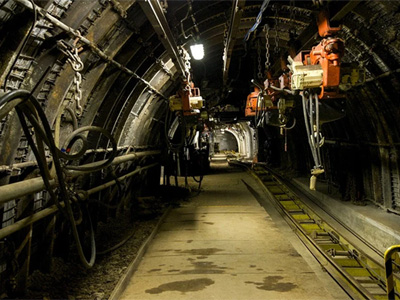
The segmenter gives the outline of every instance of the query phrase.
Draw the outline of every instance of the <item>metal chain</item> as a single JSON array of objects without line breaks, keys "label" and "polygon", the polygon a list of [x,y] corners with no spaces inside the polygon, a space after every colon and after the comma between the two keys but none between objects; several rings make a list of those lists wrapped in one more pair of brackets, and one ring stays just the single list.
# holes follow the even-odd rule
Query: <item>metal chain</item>
[{"label": "metal chain", "polygon": [[58,45],[61,52],[63,52],[68,58],[67,60],[70,64],[75,73],[73,81],[74,84],[73,97],[75,104],[77,116],[83,113],[83,109],[81,105],[82,93],[81,87],[82,83],[82,76],[80,72],[84,69],[84,65],[82,61],[79,56],[78,49],[77,47],[69,45],[64,41],[62,40],[57,42]]},{"label": "metal chain", "polygon": [[290,0],[290,9],[289,7],[290,11],[290,15],[289,20],[290,18],[290,24],[293,24],[295,10],[294,12],[295,1],[294,0]]},{"label": "metal chain", "polygon": [[290,8],[289,6],[290,13],[290,17],[289,15],[290,22],[289,20],[290,26],[289,33],[296,33],[296,24],[294,23],[295,19],[295,13],[296,15],[295,6],[295,2],[294,0],[290,0]]},{"label": "metal chain", "polygon": [[261,63],[261,47],[259,39],[257,42],[257,51],[258,59],[257,57],[258,61],[258,70],[257,77],[260,79],[264,78],[263,77]]},{"label": "metal chain", "polygon": [[270,55],[269,50],[270,46],[269,41],[269,29],[270,29],[268,25],[266,25],[268,24],[264,25],[265,38],[266,42],[266,55],[265,68],[265,72],[268,72],[271,65],[270,62]]},{"label": "metal chain", "polygon": [[275,7],[275,12],[274,16],[275,22],[275,46],[274,50],[275,54],[279,54],[280,50],[279,46],[279,42],[278,25],[278,7]]},{"label": "metal chain", "polygon": [[191,67],[190,60],[190,56],[188,52],[182,47],[180,47],[180,52],[182,59],[183,57],[185,67],[185,71],[186,85],[184,89],[187,91],[191,90],[190,89],[190,71]]}]

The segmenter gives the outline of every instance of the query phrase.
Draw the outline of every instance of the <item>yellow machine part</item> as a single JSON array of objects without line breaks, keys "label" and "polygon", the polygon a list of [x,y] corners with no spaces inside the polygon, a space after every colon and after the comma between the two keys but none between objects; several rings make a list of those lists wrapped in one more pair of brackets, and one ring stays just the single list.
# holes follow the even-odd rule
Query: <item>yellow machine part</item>
[{"label": "yellow machine part", "polygon": [[169,107],[171,111],[176,111],[181,110],[183,109],[182,105],[182,101],[181,97],[180,97],[176,95],[169,97]]},{"label": "yellow machine part", "polygon": [[[182,103],[182,99],[180,96],[174,95],[169,98],[169,107],[171,111],[175,111],[182,110],[183,108]],[[189,100],[190,108],[193,109],[201,109],[203,106],[204,101],[202,97],[201,96],[198,96],[194,97],[190,97]]]}]

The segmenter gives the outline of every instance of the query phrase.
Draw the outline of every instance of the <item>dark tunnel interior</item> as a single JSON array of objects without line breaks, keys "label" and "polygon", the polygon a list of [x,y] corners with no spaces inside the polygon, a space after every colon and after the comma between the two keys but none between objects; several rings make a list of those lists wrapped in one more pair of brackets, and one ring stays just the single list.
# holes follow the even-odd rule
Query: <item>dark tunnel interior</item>
[{"label": "dark tunnel interior", "polygon": [[[22,243],[27,229],[17,227],[18,222],[38,212],[53,214],[58,208],[69,219],[74,213],[68,199],[75,201],[94,198],[106,182],[111,182],[103,194],[105,204],[112,206],[136,197],[147,196],[160,186],[160,177],[181,176],[189,169],[190,176],[206,176],[211,156],[224,151],[233,159],[248,163],[261,162],[287,177],[312,177],[320,182],[339,192],[343,200],[359,205],[370,203],[388,212],[400,214],[400,125],[400,1],[288,0],[254,1],[148,0],[0,0],[0,232],[0,295],[7,289],[6,283],[11,273],[6,240]],[[80,213],[92,215],[93,223],[116,214],[115,210],[106,210],[96,204]],[[196,61],[189,49],[195,43],[204,45],[204,58]],[[328,71],[333,74],[340,67],[340,83],[324,85]],[[61,236],[80,238],[75,229],[63,232],[62,220],[57,226]],[[319,33],[322,21],[328,21],[329,34],[322,38]],[[91,265],[90,254],[80,253],[84,264]],[[38,231],[45,229],[47,220],[37,223]],[[310,82],[314,75],[318,83]]]}]

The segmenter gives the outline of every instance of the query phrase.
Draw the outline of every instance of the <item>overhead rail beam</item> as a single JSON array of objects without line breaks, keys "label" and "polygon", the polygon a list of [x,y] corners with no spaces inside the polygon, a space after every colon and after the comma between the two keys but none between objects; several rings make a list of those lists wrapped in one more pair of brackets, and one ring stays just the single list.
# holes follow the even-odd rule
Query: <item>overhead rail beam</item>
[{"label": "overhead rail beam", "polygon": [[179,74],[186,80],[186,71],[185,64],[181,56],[173,35],[166,18],[162,8],[158,0],[146,0],[144,1],[139,1],[140,4],[145,14],[158,36],[161,42],[164,46],[171,57],[177,68]]},{"label": "overhead rail beam", "polygon": [[[301,46],[297,49],[297,53],[305,49],[310,49],[315,42],[315,38],[318,33],[318,28],[315,22],[311,22],[308,27],[304,29],[302,33],[298,36],[297,40]],[[353,0],[355,1],[350,1],[339,8],[339,10],[335,12],[330,11],[334,15],[329,19],[332,21],[340,21],[350,12],[359,5],[361,1],[357,0]],[[279,59],[274,63],[272,70],[276,71],[274,74],[281,72],[280,67],[281,63]],[[341,3],[339,1],[338,5]]]},{"label": "overhead rail beam", "polygon": [[229,69],[231,58],[232,52],[236,41],[236,37],[238,30],[244,5],[245,5],[245,0],[234,0],[232,5],[232,9],[229,24],[228,33],[224,44],[223,63],[223,84],[226,85],[228,78]]},{"label": "overhead rail beam", "polygon": [[47,12],[46,10],[36,5],[33,6],[29,0],[13,0],[17,3],[31,10],[35,10],[49,21],[54,25],[71,34],[75,37],[79,39],[79,41],[88,46],[90,50],[96,54],[102,59],[108,62],[112,65],[124,72],[130,75],[144,83],[149,89],[158,95],[165,99],[167,99],[158,89],[153,86],[147,81],[133,71],[129,69],[120,63],[114,60],[110,57],[104,52],[94,43],[81,35],[80,32],[60,21]]}]

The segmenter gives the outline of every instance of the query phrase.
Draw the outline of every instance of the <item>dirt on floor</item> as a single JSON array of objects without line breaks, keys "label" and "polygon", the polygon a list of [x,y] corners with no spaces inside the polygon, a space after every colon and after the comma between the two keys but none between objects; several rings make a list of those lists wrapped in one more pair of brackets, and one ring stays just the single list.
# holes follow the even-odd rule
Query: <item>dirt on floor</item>
[{"label": "dirt on floor", "polygon": [[[104,224],[99,224],[96,233],[96,242],[97,252],[103,255],[97,255],[95,264],[92,268],[88,269],[82,266],[76,254],[76,249],[72,249],[73,255],[67,260],[55,257],[53,261],[53,265],[51,273],[43,273],[37,270],[32,273],[29,279],[27,293],[22,299],[108,299],[119,280],[129,265],[136,256],[138,251],[144,242],[152,232],[161,216],[166,210],[168,205],[159,205],[153,215],[146,212],[144,216],[135,216],[135,220],[132,222],[132,213],[126,212],[111,220]],[[175,189],[172,187],[167,193],[170,199],[169,204],[175,206],[186,199],[190,196],[186,189]],[[126,241],[123,245],[112,251],[107,251],[123,241]]]}]

